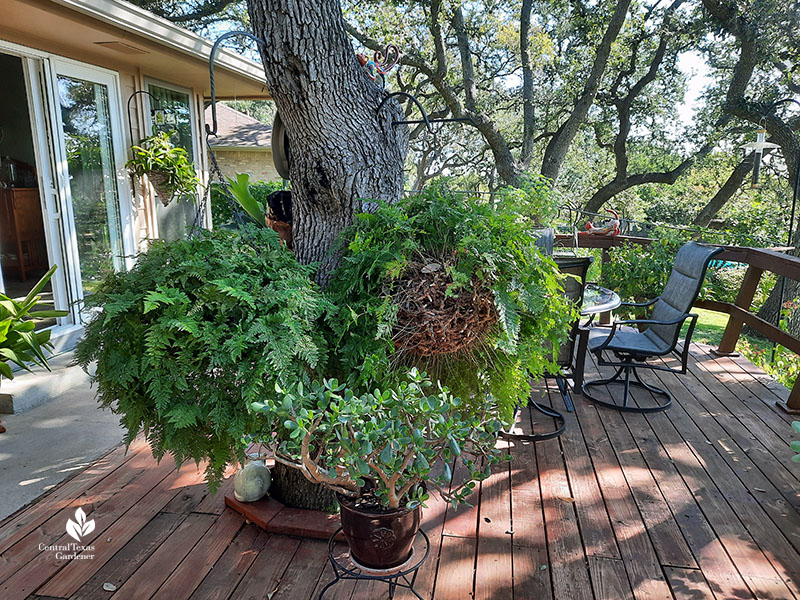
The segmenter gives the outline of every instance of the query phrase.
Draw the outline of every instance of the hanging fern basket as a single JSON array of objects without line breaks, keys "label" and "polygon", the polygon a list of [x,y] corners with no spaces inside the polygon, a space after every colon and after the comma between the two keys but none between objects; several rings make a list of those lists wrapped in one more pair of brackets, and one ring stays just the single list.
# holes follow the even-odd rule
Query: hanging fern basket
[{"label": "hanging fern basket", "polygon": [[149,181],[155,190],[160,200],[164,206],[167,206],[172,200],[175,194],[174,186],[170,184],[170,176],[168,172],[154,170],[147,174]]},{"label": "hanging fern basket", "polygon": [[398,308],[396,325],[393,334],[393,343],[399,352],[425,357],[469,351],[482,342],[498,320],[493,293],[484,283],[474,278],[471,285],[460,287],[457,293],[447,293],[453,283],[448,266],[455,265],[455,257],[450,257],[446,260],[437,260],[431,257],[421,257],[421,260],[410,263],[405,274],[395,285],[392,292],[392,299]]}]

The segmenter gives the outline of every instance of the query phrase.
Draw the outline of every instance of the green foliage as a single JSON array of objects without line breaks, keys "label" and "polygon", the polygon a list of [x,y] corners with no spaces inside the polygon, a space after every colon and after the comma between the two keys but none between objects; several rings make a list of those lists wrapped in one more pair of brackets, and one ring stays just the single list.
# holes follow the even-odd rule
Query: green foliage
[{"label": "green foliage", "polygon": [[[504,417],[508,419],[515,406],[526,401],[529,391],[529,379],[555,369],[555,351],[568,332],[573,316],[571,307],[563,296],[556,264],[538,252],[529,225],[512,204],[495,209],[477,199],[456,197],[440,184],[396,204],[381,206],[375,213],[357,215],[355,224],[344,232],[341,262],[326,291],[340,310],[333,322],[333,339],[338,348],[332,369],[352,385],[378,386],[387,389],[399,384],[400,365],[419,368],[463,399],[480,405],[488,393],[498,402]],[[447,267],[450,281],[447,294],[458,294],[480,284],[491,289],[500,319],[481,344],[460,353],[428,358],[397,354],[391,337],[398,309],[392,299],[392,288],[405,273],[410,263],[422,257],[454,257],[454,264]]]},{"label": "green foliage", "polygon": [[34,319],[58,317],[67,315],[68,311],[52,310],[32,310],[41,305],[39,293],[51,278],[57,268],[54,264],[22,301],[18,301],[0,293],[0,375],[12,380],[14,376],[9,363],[13,363],[30,372],[29,362],[50,369],[44,351],[52,349],[50,338],[51,331],[47,329],[36,331]]},{"label": "green foliage", "polygon": [[[790,446],[793,451],[797,453],[792,458],[792,462],[800,462],[800,440],[795,440],[790,442]],[[800,433],[800,421],[793,421],[791,426],[796,433]]]},{"label": "green foliage", "polygon": [[[760,345],[742,336],[737,343],[736,349],[743,354],[751,361],[773,377],[788,389],[792,389],[800,373],[800,356],[781,345],[776,344],[773,349],[771,345]],[[779,326],[783,331],[790,330],[790,321],[793,315],[800,307],[800,301],[796,300],[784,302],[781,308]]]},{"label": "green foliage", "polygon": [[[623,300],[644,301],[660,295],[670,275],[676,254],[682,245],[691,240],[687,233],[670,229],[662,229],[652,233],[657,235],[652,243],[647,246],[631,243],[609,249],[609,261],[603,266],[602,281],[604,285],[617,292]],[[733,303],[740,287],[746,270],[743,265],[713,260],[707,272],[699,298]],[[648,309],[638,309],[627,312],[620,308],[619,315],[642,317]],[[769,278],[762,282],[756,304],[773,283],[773,279]],[[713,242],[726,243],[724,240],[714,239]]]},{"label": "green foliage", "polygon": [[[211,207],[213,223],[217,226],[233,223],[233,214],[231,205],[218,182],[211,184]],[[260,215],[260,220],[257,221],[259,226],[264,226],[265,223],[263,215],[266,211],[267,204],[266,200],[267,196],[273,192],[283,189],[283,182],[251,182],[247,182],[249,195],[256,201]],[[237,180],[242,177],[249,177],[246,175],[237,174]],[[229,181],[235,181],[230,178]]]},{"label": "green foliage", "polygon": [[516,210],[519,214],[529,217],[538,225],[551,226],[559,210],[559,199],[557,194],[553,191],[550,180],[540,175],[523,175],[516,187],[506,187],[497,192],[501,203],[509,209]]},{"label": "green foliage", "polygon": [[[603,267],[603,284],[618,293],[623,300],[645,301],[660,295],[670,275],[676,254],[683,241],[670,231],[664,236],[654,240],[648,247],[628,242],[623,246],[609,249],[609,260]],[[641,317],[646,309],[640,309],[636,316]]]},{"label": "green foliage", "polygon": [[[310,381],[326,365],[327,345],[316,324],[329,307],[310,277],[312,268],[299,265],[292,254],[280,246],[278,236],[270,229],[248,226],[245,232],[223,230],[171,243],[156,242],[130,272],[111,274],[86,302],[101,309],[86,329],[86,333],[76,350],[77,362],[86,368],[95,360],[99,402],[121,415],[128,444],[143,430],[157,458],[171,451],[179,464],[185,460],[208,461],[205,474],[215,487],[228,463],[242,458],[248,435],[264,434],[263,422],[248,411],[250,403],[275,395],[275,385],[288,386]],[[257,249],[245,243],[251,239]]]},{"label": "green foliage", "polygon": [[149,174],[162,174],[167,178],[166,190],[170,198],[177,194],[179,198],[194,196],[200,182],[194,167],[185,149],[174,145],[169,141],[170,133],[160,132],[142,140],[138,146],[132,146],[133,157],[126,163],[126,167],[137,176],[141,177]]},{"label": "green foliage", "polygon": [[[384,507],[393,508],[424,502],[428,496],[420,482],[438,489],[454,506],[463,501],[474,490],[475,482],[491,475],[491,465],[501,459],[501,452],[495,449],[497,435],[502,425],[489,402],[479,411],[471,410],[445,388],[434,388],[428,377],[413,368],[400,383],[392,388],[359,395],[336,380],[315,381],[309,386],[298,384],[280,392],[281,396],[254,403],[253,408],[264,417],[264,430],[277,432],[263,440],[282,461],[303,470],[310,478],[351,496],[368,486],[367,479],[374,484],[372,490]],[[459,482],[451,482],[453,462],[463,464],[465,476]]]},{"label": "green foliage", "polygon": [[265,204],[259,203],[250,191],[249,174],[237,174],[235,179],[228,178],[228,186],[234,198],[249,216],[256,222],[265,226],[265,218],[268,208]]}]

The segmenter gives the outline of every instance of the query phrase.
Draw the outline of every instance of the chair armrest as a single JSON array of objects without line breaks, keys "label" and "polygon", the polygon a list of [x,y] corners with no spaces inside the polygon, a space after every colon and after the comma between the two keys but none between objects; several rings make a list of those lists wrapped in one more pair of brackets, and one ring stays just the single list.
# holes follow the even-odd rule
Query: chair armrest
[{"label": "chair armrest", "polygon": [[697,315],[691,313],[687,313],[673,320],[666,321],[647,319],[638,319],[615,321],[614,325],[637,325],[641,324],[652,325],[675,325],[682,322],[691,317],[697,317]]},{"label": "chair armrest", "polygon": [[652,305],[660,299],[660,295],[648,301],[639,303],[631,302],[622,302],[620,306],[637,307],[646,307]]}]

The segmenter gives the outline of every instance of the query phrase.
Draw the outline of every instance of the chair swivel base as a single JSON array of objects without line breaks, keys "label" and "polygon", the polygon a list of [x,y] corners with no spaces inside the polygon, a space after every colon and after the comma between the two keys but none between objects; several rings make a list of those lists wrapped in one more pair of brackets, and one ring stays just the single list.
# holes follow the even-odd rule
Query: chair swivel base
[{"label": "chair swivel base", "polygon": [[[653,413],[665,410],[670,407],[673,401],[673,395],[666,390],[647,384],[640,379],[635,367],[620,367],[611,378],[585,381],[582,386],[583,393],[594,403],[602,406],[624,412],[641,413]],[[630,386],[635,386],[646,390],[652,393],[657,400],[659,396],[665,399],[658,403],[654,406],[639,407],[630,404]],[[624,389],[623,397],[621,402],[603,400],[592,395],[588,389],[592,386],[602,386],[623,385]],[[630,380],[631,372],[634,376],[635,381]],[[625,372],[624,380],[619,378]]]}]

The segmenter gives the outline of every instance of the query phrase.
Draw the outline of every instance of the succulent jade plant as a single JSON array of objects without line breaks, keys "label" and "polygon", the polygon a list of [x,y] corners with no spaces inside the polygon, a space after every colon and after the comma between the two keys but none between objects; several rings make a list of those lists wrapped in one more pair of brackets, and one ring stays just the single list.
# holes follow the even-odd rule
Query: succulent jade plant
[{"label": "succulent jade plant", "polygon": [[[436,487],[443,497],[455,505],[464,500],[474,489],[476,482],[491,475],[491,465],[502,458],[501,452],[494,447],[502,424],[489,401],[480,413],[468,408],[445,388],[435,389],[426,375],[412,368],[406,380],[395,388],[358,395],[335,379],[312,382],[311,387],[300,384],[289,390],[279,388],[275,398],[252,404],[252,408],[269,421],[267,429],[273,431],[273,437],[261,441],[266,444],[276,461],[299,469],[310,481],[320,483],[346,496],[357,497],[365,490],[371,490],[384,508],[412,507],[428,499],[426,488]],[[456,459],[466,467],[464,481],[452,482],[451,467]]]}]

